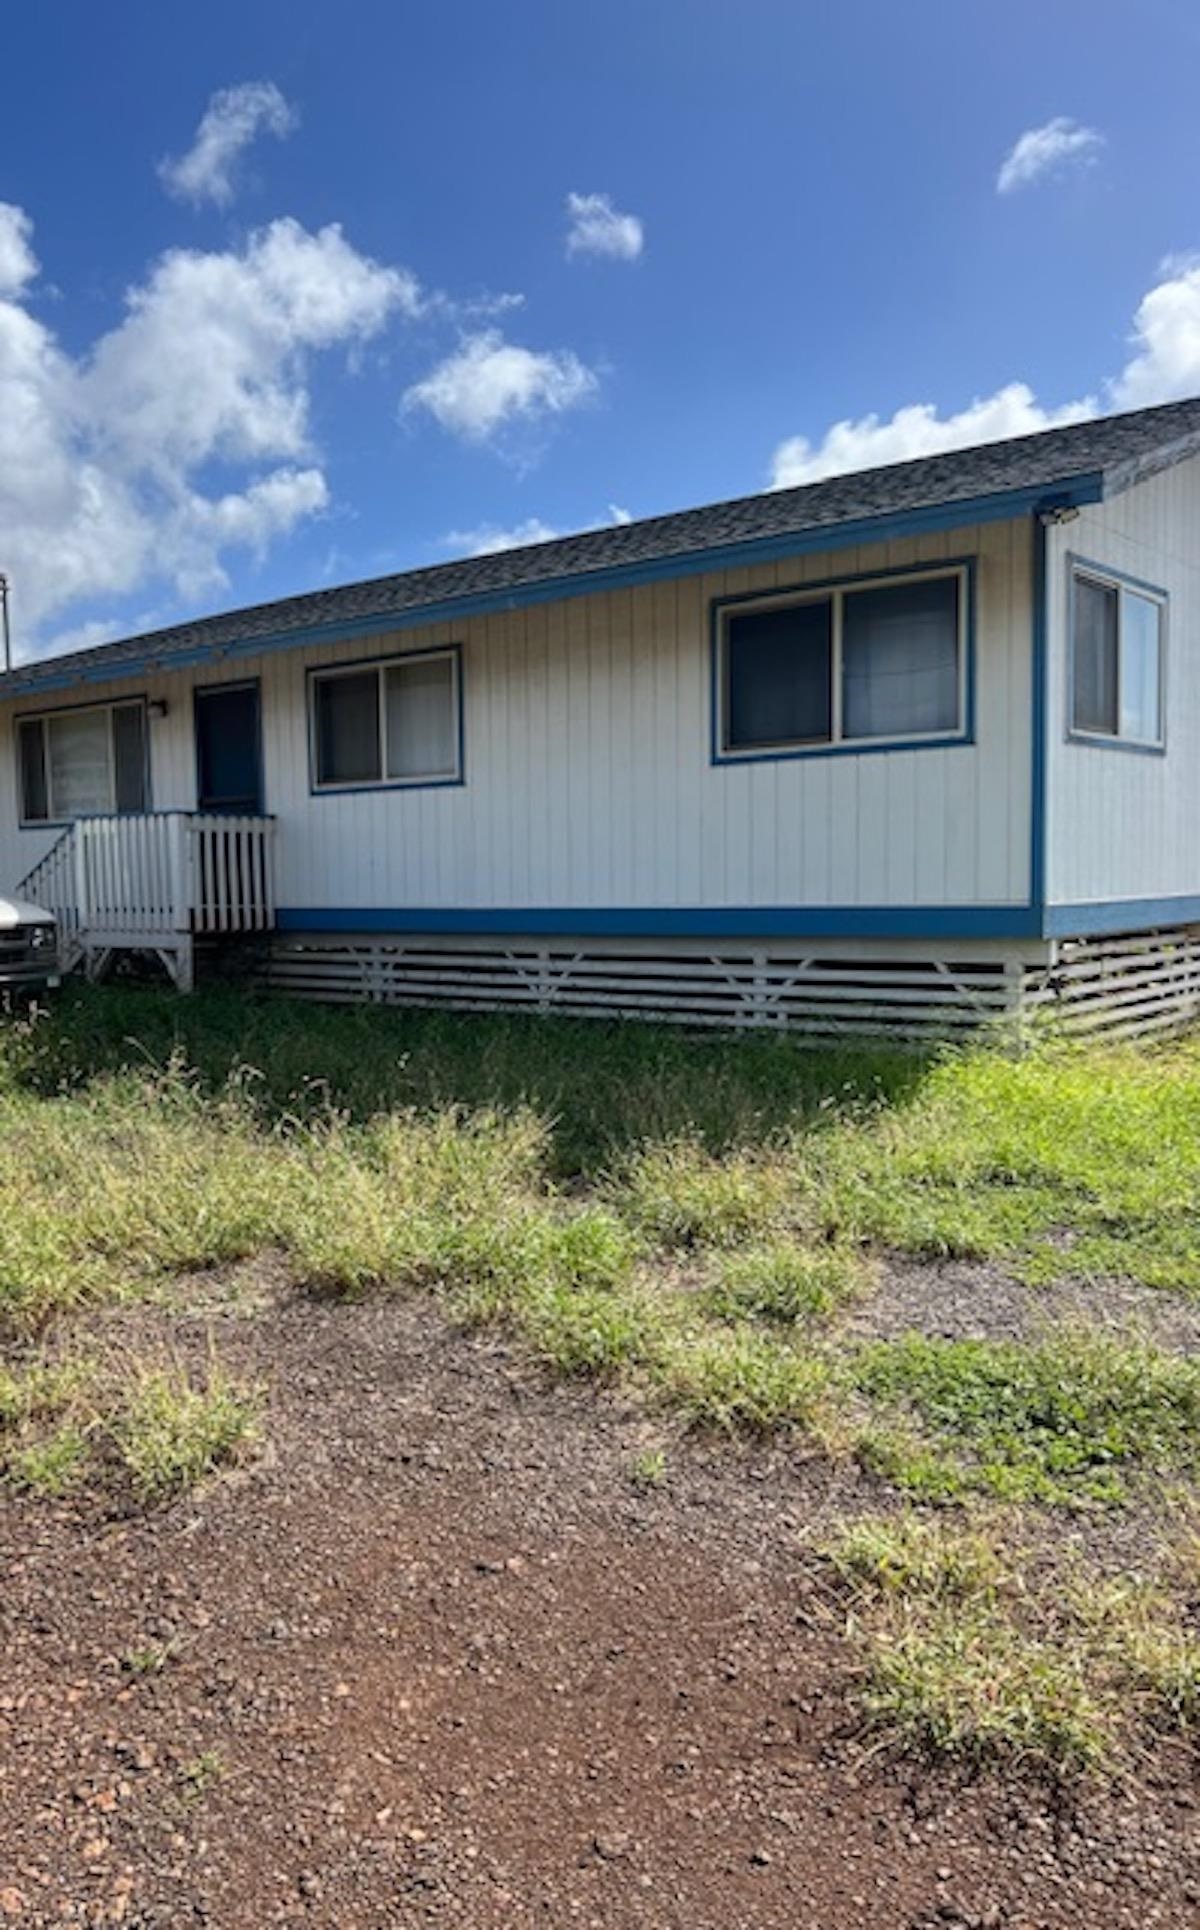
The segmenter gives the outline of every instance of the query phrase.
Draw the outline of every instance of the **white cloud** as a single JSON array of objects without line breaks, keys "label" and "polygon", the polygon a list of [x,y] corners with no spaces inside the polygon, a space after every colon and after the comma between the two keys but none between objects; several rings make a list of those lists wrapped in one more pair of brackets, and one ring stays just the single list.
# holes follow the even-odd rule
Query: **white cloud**
[{"label": "white cloud", "polygon": [[1082,419],[1096,411],[1092,398],[1052,411],[1044,411],[1027,385],[1015,382],[951,415],[941,417],[933,403],[902,406],[892,417],[881,421],[876,415],[835,423],[815,448],[803,435],[789,438],[777,447],[772,462],[771,483],[776,488],[799,486],[829,475],[889,464],[1028,433]]},{"label": "white cloud", "polygon": [[507,528],[496,524],[484,523],[472,529],[451,531],[443,540],[443,546],[457,555],[476,557],[556,540],[564,533],[536,517],[531,517],[518,524]]},{"label": "white cloud", "polygon": [[1056,117],[1042,126],[1022,133],[1002,163],[996,182],[997,192],[1004,194],[1028,186],[1049,173],[1059,172],[1069,166],[1085,166],[1095,160],[1104,138],[1101,134],[1066,117]]},{"label": "white cloud", "polygon": [[569,223],[566,245],[567,257],[584,254],[622,260],[635,260],[642,254],[644,246],[644,228],[640,217],[615,210],[610,197],[604,194],[582,194],[570,192],[566,204]]},{"label": "white cloud", "polygon": [[443,540],[443,546],[455,554],[475,557],[556,540],[562,536],[607,527],[622,526],[632,521],[630,512],[617,504],[609,504],[607,516],[569,530],[564,530],[551,526],[538,517],[531,517],[512,527],[486,523],[469,530],[450,532]]},{"label": "white cloud", "polygon": [[37,273],[38,263],[31,246],[32,222],[24,210],[10,203],[0,201],[0,297],[19,294]]},{"label": "white cloud", "polygon": [[372,338],[395,311],[412,316],[420,310],[420,292],[413,276],[360,255],[333,224],[313,233],[285,217],[252,235],[241,249],[210,253],[175,249],[162,256],[143,285],[129,292],[127,319],[96,346],[88,377],[108,441],[118,444],[142,464],[191,465],[213,455],[242,459],[301,455],[308,445],[308,392],[301,373],[305,353]]},{"label": "white cloud", "polygon": [[[312,234],[293,220],[279,220],[226,252],[170,251],[127,293],[125,316],[86,353],[74,358],[16,297],[13,281],[31,280],[37,261],[9,255],[8,290],[0,299],[0,565],[12,575],[17,622],[26,640],[78,600],[124,595],[154,580],[185,594],[224,583],[223,554],[238,547],[256,552],[326,507],[330,494],[309,433],[309,371],[316,353],[360,343],[378,334],[393,315],[419,313],[421,294],[412,276],[359,254],[334,225]],[[0,289],[3,285],[6,238],[29,248],[30,224],[18,209],[0,217]],[[212,464],[221,464],[225,486],[214,493],[205,484]]]},{"label": "white cloud", "polygon": [[162,160],[158,174],[171,194],[195,204],[207,202],[226,207],[234,197],[238,162],[245,149],[263,132],[283,139],[297,124],[297,113],[272,81],[247,82],[214,93],[199,124],[191,148],[181,156]]},{"label": "white cloud", "polygon": [[1135,352],[1111,386],[1113,404],[1122,408],[1136,408],[1200,393],[1200,260],[1179,260],[1163,264],[1164,278],[1144,296],[1135,314],[1132,340]]},{"label": "white cloud", "polygon": [[532,421],[562,413],[588,400],[598,388],[598,377],[571,350],[536,352],[507,341],[499,330],[489,329],[466,335],[457,350],[405,392],[404,408],[427,410],[444,429],[469,441],[484,443],[511,421]]},{"label": "white cloud", "polygon": [[906,405],[884,420],[875,415],[835,423],[815,445],[803,436],[789,437],[777,446],[771,464],[771,486],[779,488],[805,485],[821,478],[1039,431],[1086,419],[1104,410],[1129,410],[1200,394],[1200,260],[1164,261],[1160,280],[1144,295],[1136,311],[1130,341],[1132,352],[1121,371],[1103,382],[1100,393],[1052,407],[1044,406],[1026,383],[1014,382],[946,417],[930,402]]}]

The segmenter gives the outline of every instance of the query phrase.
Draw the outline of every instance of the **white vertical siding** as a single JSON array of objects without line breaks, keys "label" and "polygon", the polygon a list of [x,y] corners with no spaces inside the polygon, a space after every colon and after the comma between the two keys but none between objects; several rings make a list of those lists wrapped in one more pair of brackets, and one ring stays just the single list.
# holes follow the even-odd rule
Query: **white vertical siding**
[{"label": "white vertical siding", "polygon": [[[1022,904],[1028,896],[1030,765],[1030,533],[1027,524],[996,524],[599,594],[349,643],[276,652],[200,672],[131,680],[102,693],[166,696],[170,714],[149,724],[154,807],[195,805],[192,684],[262,678],[266,806],[278,819],[279,902],[283,907],[402,908],[959,905]],[[710,617],[712,598],[969,555],[977,559],[974,744],[712,765]],[[308,668],[451,641],[463,645],[465,785],[312,797],[305,706]],[[54,836],[16,828],[12,717],[0,717],[0,885],[12,888]],[[4,707],[14,713],[69,701],[67,693]]]},{"label": "white vertical siding", "polygon": [[[1170,469],[1047,532],[1048,737],[1047,804],[1047,902],[1054,904],[1200,895],[1200,459]],[[1166,661],[1166,755],[1158,756],[1067,740],[1068,637],[1067,616],[1068,557],[1074,554],[1166,589],[1169,596]]]}]

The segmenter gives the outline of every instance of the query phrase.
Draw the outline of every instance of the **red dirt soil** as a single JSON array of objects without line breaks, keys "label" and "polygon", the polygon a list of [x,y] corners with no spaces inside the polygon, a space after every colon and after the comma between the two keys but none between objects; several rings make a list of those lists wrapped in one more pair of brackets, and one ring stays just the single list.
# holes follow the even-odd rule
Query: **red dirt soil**
[{"label": "red dirt soil", "polygon": [[[1113,1930],[1200,1923],[1200,1795],[1192,1756],[1172,1750],[1142,1789],[1064,1797],[1033,1785],[958,1778],[873,1753],[852,1712],[854,1650],[842,1637],[810,1547],[832,1508],[871,1501],[859,1477],[785,1454],[670,1444],[665,1482],[646,1493],[630,1478],[635,1456],[658,1437],[645,1417],[589,1391],[548,1387],[506,1346],[453,1334],[427,1304],[322,1305],[284,1295],[268,1309],[215,1316],[223,1358],[271,1385],[267,1450],[256,1465],[162,1511],[119,1514],[111,1495],[70,1504],[0,1500],[0,1923],[246,1926],[603,1926],[605,1930],[921,1930],[921,1926]],[[205,1326],[171,1326],[184,1349],[205,1347]],[[149,1315],[116,1327],[144,1340]]]}]

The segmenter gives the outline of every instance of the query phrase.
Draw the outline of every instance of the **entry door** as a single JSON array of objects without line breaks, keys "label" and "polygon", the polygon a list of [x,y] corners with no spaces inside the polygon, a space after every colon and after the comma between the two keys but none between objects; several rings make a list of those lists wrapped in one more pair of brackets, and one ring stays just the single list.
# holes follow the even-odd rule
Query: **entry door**
[{"label": "entry door", "polygon": [[256,816],[263,812],[259,685],[257,681],[198,689],[194,691],[197,759],[198,810]]}]

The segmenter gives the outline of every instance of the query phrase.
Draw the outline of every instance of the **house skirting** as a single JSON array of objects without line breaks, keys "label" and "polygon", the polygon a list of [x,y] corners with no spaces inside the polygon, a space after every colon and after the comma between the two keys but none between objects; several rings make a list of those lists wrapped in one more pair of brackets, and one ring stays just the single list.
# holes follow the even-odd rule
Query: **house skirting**
[{"label": "house skirting", "polygon": [[246,962],[253,982],[282,994],[323,1001],[638,1019],[688,1026],[787,1031],[819,1043],[850,1038],[932,1043],[999,1031],[1015,1036],[1038,1031],[1129,1037],[1180,1027],[1200,1013],[1200,925],[1121,937],[948,943],[896,940],[710,943],[697,939],[511,938],[470,934],[275,934],[264,940]]}]

